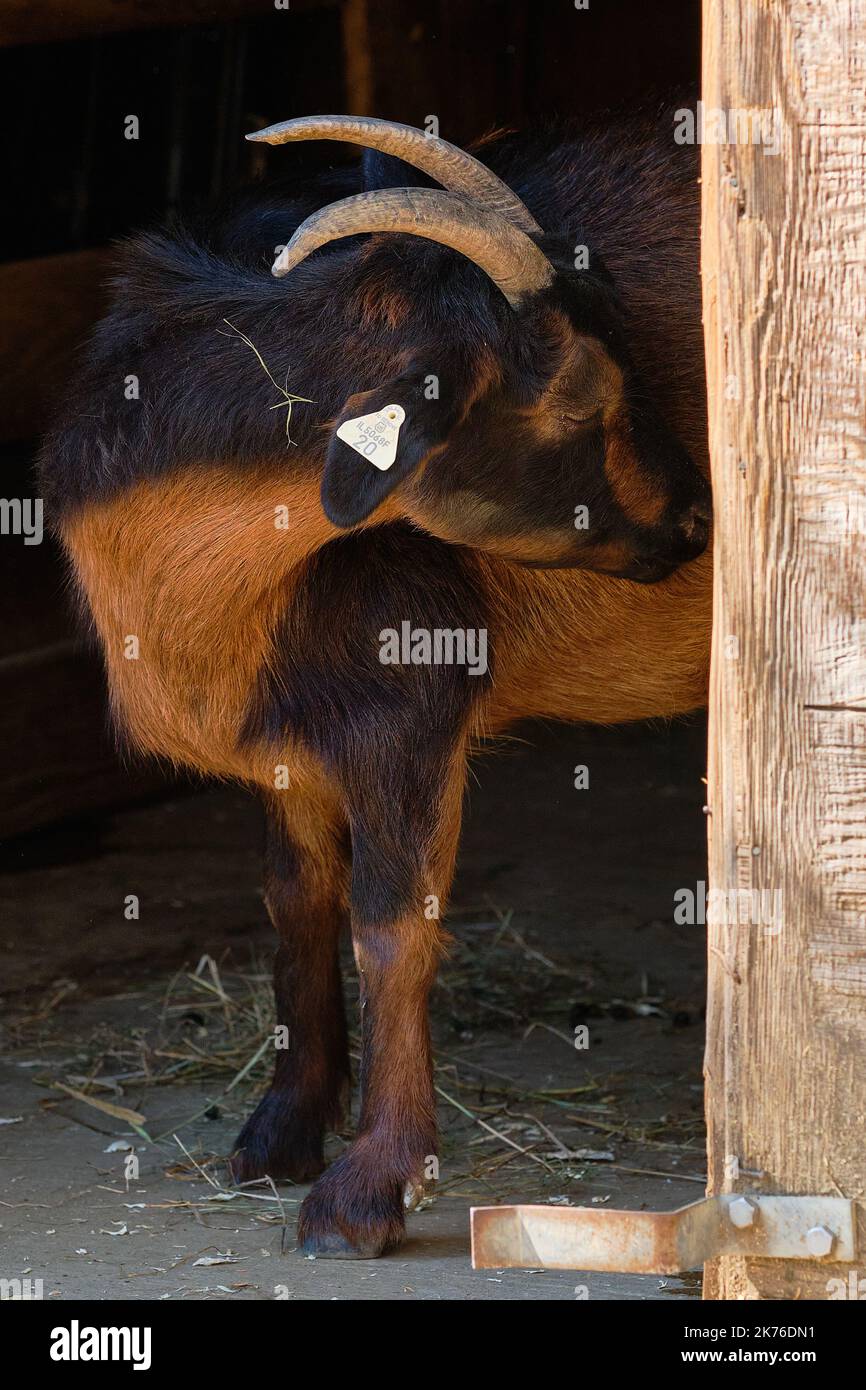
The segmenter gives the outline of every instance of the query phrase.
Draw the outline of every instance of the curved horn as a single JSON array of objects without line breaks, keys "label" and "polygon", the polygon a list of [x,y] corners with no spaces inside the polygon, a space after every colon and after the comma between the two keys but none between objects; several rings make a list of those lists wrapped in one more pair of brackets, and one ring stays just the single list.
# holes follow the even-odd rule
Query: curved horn
[{"label": "curved horn", "polygon": [[366,232],[397,232],[420,236],[453,248],[484,270],[516,309],[525,297],[551,284],[555,270],[536,244],[524,233],[500,216],[451,192],[420,188],[403,188],[367,192],[335,202],[312,214],[300,225],[272,267],[273,275],[283,276],[316,249],[333,240]]},{"label": "curved horn", "polygon": [[376,118],[323,115],[289,120],[246,135],[247,140],[277,145],[297,140],[330,139],[362,145],[398,157],[427,174],[449,191],[458,193],[499,214],[515,226],[530,234],[540,235],[542,230],[518,196],[484,164],[455,145],[410,126]]}]

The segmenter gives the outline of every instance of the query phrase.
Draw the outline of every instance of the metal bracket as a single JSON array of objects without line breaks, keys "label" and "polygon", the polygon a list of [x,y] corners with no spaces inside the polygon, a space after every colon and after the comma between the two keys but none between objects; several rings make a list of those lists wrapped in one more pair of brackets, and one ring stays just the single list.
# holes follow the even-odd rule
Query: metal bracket
[{"label": "metal bracket", "polygon": [[696,1269],[718,1255],[740,1255],[781,1259],[850,1261],[855,1258],[855,1226],[852,1200],[836,1197],[730,1193],[713,1196],[668,1213],[534,1205],[471,1208],[472,1268],[534,1267],[651,1274],[674,1274]]}]

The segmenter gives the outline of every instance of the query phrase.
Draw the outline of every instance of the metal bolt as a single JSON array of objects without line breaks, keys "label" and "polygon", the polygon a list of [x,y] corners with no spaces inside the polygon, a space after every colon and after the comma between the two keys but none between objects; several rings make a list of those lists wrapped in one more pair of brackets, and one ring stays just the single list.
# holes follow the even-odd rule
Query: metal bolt
[{"label": "metal bolt", "polygon": [[831,1253],[836,1239],[835,1234],[826,1227],[822,1225],[809,1229],[806,1234],[806,1245],[810,1254],[818,1258],[827,1256]]},{"label": "metal bolt", "polygon": [[736,1198],[729,1206],[728,1211],[730,1220],[735,1227],[742,1229],[750,1227],[754,1223],[758,1209],[756,1205],[743,1196]]}]

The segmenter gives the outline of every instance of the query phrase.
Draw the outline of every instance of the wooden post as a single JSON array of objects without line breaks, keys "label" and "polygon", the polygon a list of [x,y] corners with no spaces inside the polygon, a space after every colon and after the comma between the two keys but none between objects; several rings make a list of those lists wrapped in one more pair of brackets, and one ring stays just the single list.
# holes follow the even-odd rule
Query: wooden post
[{"label": "wooden post", "polygon": [[[866,466],[863,345],[866,328],[866,0],[704,0],[703,282],[715,516],[715,599],[709,766],[710,890],[765,889],[764,920],[781,911],[781,926],[709,924],[709,997],[706,1065],[710,1190],[843,1195],[860,1201],[859,1260],[852,1265],[724,1258],[707,1267],[708,1298],[842,1298],[838,1277],[866,1296]],[[766,112],[759,144],[744,143],[749,122],[735,113]]]}]

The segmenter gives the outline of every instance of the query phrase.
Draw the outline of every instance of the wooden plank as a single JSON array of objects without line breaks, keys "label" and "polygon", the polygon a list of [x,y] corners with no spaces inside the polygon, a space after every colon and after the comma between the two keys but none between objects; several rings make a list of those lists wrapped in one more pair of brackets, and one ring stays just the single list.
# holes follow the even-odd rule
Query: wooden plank
[{"label": "wooden plank", "polygon": [[354,115],[377,115],[375,108],[375,81],[373,67],[373,56],[370,0],[345,0],[341,14],[346,96],[346,113]]},{"label": "wooden plank", "polygon": [[100,660],[71,640],[0,659],[0,837],[8,837],[82,813],[123,805],[150,794],[176,792],[178,787],[168,771],[152,761],[140,761],[123,766],[108,729],[105,683]]},{"label": "wooden plank", "polygon": [[43,431],[51,403],[69,373],[76,350],[103,307],[101,283],[107,272],[109,253],[104,247],[0,265],[0,438],[8,440],[30,437]]},{"label": "wooden plank", "polygon": [[[708,111],[772,110],[779,153],[765,153],[760,143],[703,144],[703,274],[711,447],[715,500],[715,593],[710,742],[710,889],[764,890],[778,896],[782,927],[710,923],[707,1066],[710,1190],[845,1195],[866,1208],[866,628],[866,441],[863,418],[863,365],[866,156],[866,0],[704,0],[703,99]],[[708,1266],[705,1293],[714,1298],[827,1298],[830,1278],[847,1276],[845,1265],[729,1258]]]},{"label": "wooden plank", "polygon": [[[273,0],[4,0],[0,10],[0,45],[5,46],[62,41],[92,36],[160,27],[181,27],[191,25],[212,25],[234,20],[272,16],[277,8]],[[290,0],[284,7],[287,14],[332,7],[340,0]]]}]

